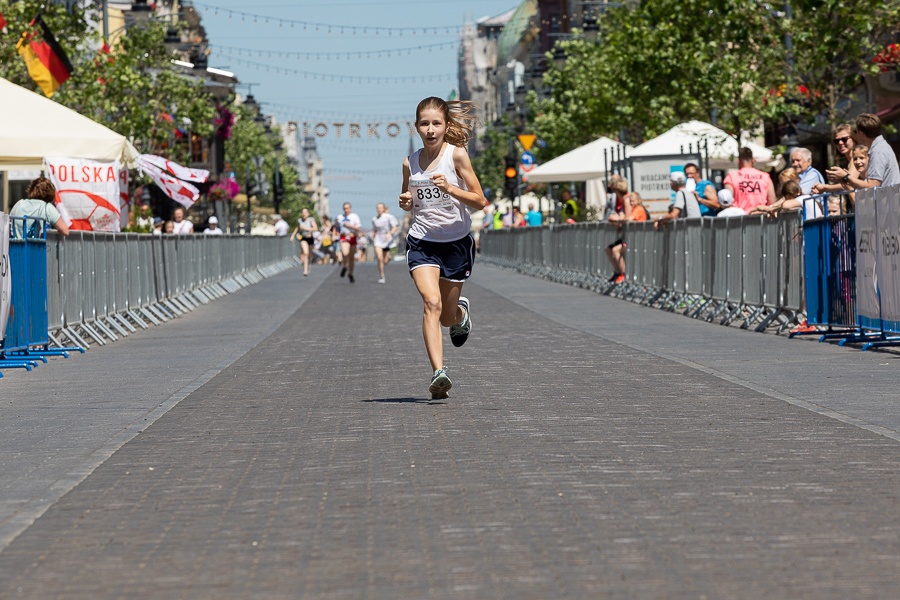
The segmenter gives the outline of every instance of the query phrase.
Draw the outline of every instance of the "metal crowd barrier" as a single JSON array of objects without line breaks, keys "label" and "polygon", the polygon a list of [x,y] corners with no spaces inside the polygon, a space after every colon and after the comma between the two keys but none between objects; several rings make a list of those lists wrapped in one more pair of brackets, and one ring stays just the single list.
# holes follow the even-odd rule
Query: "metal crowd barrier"
[{"label": "metal crowd barrier", "polygon": [[109,233],[74,231],[66,238],[51,231],[47,241],[47,262],[48,286],[46,295],[49,339],[60,347],[65,339],[87,349],[93,343],[103,345],[141,329],[167,321],[214,299],[236,291],[297,265],[298,247],[287,238],[247,236],[159,236],[129,233]]},{"label": "metal crowd barrier", "polygon": [[47,356],[68,356],[68,352],[80,348],[50,348],[48,324],[48,276],[47,229],[45,219],[27,217],[10,217],[9,270],[11,277],[10,313],[5,333],[0,344],[0,367],[24,368],[30,371],[41,362],[47,362]]},{"label": "metal crowd barrier", "polygon": [[[596,222],[527,228],[481,231],[481,260],[524,273],[589,289],[605,294],[723,324],[733,323],[760,331],[777,326],[780,332],[800,322],[805,311],[801,221],[797,214],[788,213],[774,219],[763,216],[685,219],[671,221],[657,231],[650,222],[628,222],[620,229],[609,223]],[[626,282],[621,284],[611,283],[612,269],[604,249],[619,237],[625,240]]]}]

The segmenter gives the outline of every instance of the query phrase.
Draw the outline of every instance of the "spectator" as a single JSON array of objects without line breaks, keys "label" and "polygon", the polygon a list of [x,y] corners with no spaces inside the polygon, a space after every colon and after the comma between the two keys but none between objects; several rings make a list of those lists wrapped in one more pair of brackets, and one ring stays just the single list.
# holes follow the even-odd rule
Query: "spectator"
[{"label": "spectator", "polygon": [[[834,132],[833,141],[839,164],[837,166],[846,166],[847,169],[851,176],[855,177],[858,173],[853,165],[851,154],[855,144],[852,134],[852,125],[845,123],[837,126]],[[835,183],[825,183],[813,185],[812,193],[817,194],[833,192],[840,192],[849,189],[849,185],[839,182]]]},{"label": "spectator", "polygon": [[518,207],[514,207],[513,210],[512,227],[526,227],[526,222],[524,216],[521,211]]},{"label": "spectator", "polygon": [[[26,193],[26,198],[19,200],[9,213],[11,217],[28,217],[33,219],[40,218],[64,236],[69,236],[69,228],[54,205],[56,197],[56,189],[52,182],[41,175],[29,184]],[[16,239],[24,239],[26,225],[28,229],[28,237],[42,236],[42,226],[36,221],[27,220],[24,222],[16,219],[14,229]]]},{"label": "spectator", "polygon": [[619,174],[615,173],[610,178],[607,184],[606,188],[608,192],[606,205],[604,208],[604,218],[608,218],[614,211],[616,203],[616,195],[614,190],[617,182],[623,179]]},{"label": "spectator", "polygon": [[788,167],[781,171],[778,176],[778,184],[776,192],[776,196],[781,196],[782,194],[783,185],[788,181],[796,181],[799,185],[799,177],[796,170],[792,167]]},{"label": "spectator", "polygon": [[504,228],[503,219],[503,214],[500,210],[498,205],[494,205],[493,209],[492,222],[492,229],[497,230]]},{"label": "spectator", "polygon": [[868,166],[865,180],[861,180],[858,175],[854,177],[849,170],[838,167],[833,167],[827,171],[830,180],[846,184],[855,189],[861,189],[871,187],[891,186],[900,184],[900,168],[895,154],[882,135],[882,123],[876,115],[867,113],[859,116],[856,121],[855,133],[856,143],[868,147]]},{"label": "spectator", "polygon": [[151,205],[145,202],[141,205],[137,214],[134,220],[133,231],[144,233],[148,233],[153,230],[154,222]]},{"label": "spectator", "polygon": [[693,183],[693,190],[688,190],[686,185],[686,191],[694,196],[697,200],[700,212],[700,216],[714,216],[721,208],[718,202],[715,186],[711,181],[702,179],[698,166],[693,163],[687,163],[684,168],[687,184]]},{"label": "spectator", "polygon": [[[869,158],[869,147],[862,145],[856,145],[851,152],[851,161],[848,166],[848,170],[852,167],[851,176],[862,182],[867,181],[868,166]],[[855,193],[848,193],[850,194],[836,195],[829,198],[829,215],[852,212],[855,204]]]},{"label": "spectator", "polygon": [[529,210],[525,217],[526,222],[528,226],[532,227],[541,226],[543,218],[541,212],[536,210],[534,204],[529,204]]},{"label": "spectator", "polygon": [[509,228],[513,227],[513,214],[509,208],[505,208],[501,220],[503,228]]},{"label": "spectator", "polygon": [[208,220],[209,227],[203,230],[204,235],[223,235],[223,230],[218,227],[218,218],[215,216],[210,216]]},{"label": "spectator", "polygon": [[791,165],[797,173],[799,178],[800,187],[804,194],[810,194],[814,185],[826,183],[821,173],[811,165],[812,155],[808,149],[802,147],[794,149],[791,153]]},{"label": "spectator", "polygon": [[160,235],[163,233],[163,229],[164,221],[159,217],[155,217],[154,220],[152,234],[155,235]]},{"label": "spectator", "polygon": [[611,283],[618,284],[625,281],[625,271],[626,267],[624,255],[626,244],[621,234],[622,228],[622,223],[632,220],[632,209],[628,191],[628,184],[624,179],[618,178],[612,185],[612,189],[615,194],[615,199],[612,205],[612,211],[607,218],[610,223],[617,225],[617,238],[604,250],[613,269],[613,274],[610,279]]},{"label": "spectator", "polygon": [[183,207],[177,207],[172,215],[174,220],[172,233],[179,235],[194,234],[194,227],[192,222],[185,218],[185,212]]},{"label": "spectator", "polygon": [[636,222],[642,222],[651,220],[649,212],[643,204],[642,198],[638,192],[633,191],[629,194],[629,198],[632,208],[632,220]]},{"label": "spectator", "polygon": [[773,183],[768,174],[753,167],[754,160],[751,150],[745,146],[739,149],[738,164],[738,170],[730,173],[726,176],[724,183],[725,189],[729,190],[733,196],[733,207],[741,209],[745,214],[753,210],[756,206],[771,204],[776,201]]},{"label": "spectator", "polygon": [[[750,214],[763,214],[774,217],[783,212],[796,210],[803,206],[802,190],[798,181],[789,180],[784,183],[782,190],[783,197],[770,205],[761,205],[754,208]],[[817,216],[821,216],[821,210],[819,209]]]},{"label": "spectator", "polygon": [[717,213],[717,218],[725,218],[735,216],[743,216],[747,214],[740,208],[733,206],[734,198],[733,192],[729,188],[725,188],[718,191],[717,196],[719,203],[723,208]]},{"label": "spectator", "polygon": [[[575,223],[579,213],[579,209],[576,201],[572,197],[568,189],[563,189],[560,193],[560,201],[562,205],[562,215],[566,223]],[[606,211],[610,211],[610,206],[608,206]]]},{"label": "spectator", "polygon": [[674,171],[670,173],[670,187],[676,194],[673,204],[670,205],[668,213],[658,219],[654,223],[654,227],[664,226],[666,222],[680,218],[695,218],[700,217],[699,201],[693,196],[684,190],[686,181],[685,173],[681,171]]},{"label": "spectator", "polygon": [[275,235],[279,237],[284,237],[288,235],[289,227],[288,223],[282,218],[280,214],[275,214],[274,217],[275,220],[274,225],[275,231]]},{"label": "spectator", "polygon": [[174,225],[175,227],[174,221],[170,220],[166,220],[163,226],[163,232],[166,234],[174,234]]}]

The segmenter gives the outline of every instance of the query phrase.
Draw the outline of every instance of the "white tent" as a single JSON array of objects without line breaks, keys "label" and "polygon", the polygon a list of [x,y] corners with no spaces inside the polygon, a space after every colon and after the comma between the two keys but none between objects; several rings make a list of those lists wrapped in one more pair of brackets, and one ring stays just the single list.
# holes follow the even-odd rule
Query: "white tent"
[{"label": "white tent", "polygon": [[[621,144],[607,137],[601,137],[596,140],[551,160],[546,163],[534,168],[527,176],[527,181],[530,183],[583,181],[606,178],[606,168],[604,160],[604,150],[607,150],[607,161],[612,161],[615,148]],[[626,146],[626,153],[630,153],[631,147]]]},{"label": "white tent", "polygon": [[0,78],[0,105],[3,109],[0,113],[0,171],[40,169],[46,155],[106,161],[120,160],[123,164],[131,164],[139,154],[125,137],[47,98]]},{"label": "white tent", "polygon": [[[699,121],[691,121],[681,124],[639,146],[627,155],[634,158],[673,155],[687,153],[692,145],[695,153],[703,139],[707,141],[708,149],[709,168],[719,170],[736,169],[739,146],[735,138],[713,125]],[[741,145],[751,148],[756,163],[767,166],[773,161],[773,152],[764,147],[745,139]]]}]

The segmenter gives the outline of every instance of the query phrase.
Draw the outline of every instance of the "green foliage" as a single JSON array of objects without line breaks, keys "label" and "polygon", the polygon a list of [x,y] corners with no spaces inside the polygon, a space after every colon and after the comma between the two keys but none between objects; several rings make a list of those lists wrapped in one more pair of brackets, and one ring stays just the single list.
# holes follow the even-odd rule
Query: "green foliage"
[{"label": "green foliage", "polygon": [[509,120],[504,117],[502,127],[488,127],[480,139],[481,149],[477,155],[473,156],[472,161],[474,171],[478,177],[483,189],[490,188],[495,199],[502,194],[504,179],[504,157],[510,153],[510,138],[514,135],[513,128]]},{"label": "green foliage", "polygon": [[[188,143],[175,144],[174,125],[203,137],[209,136],[213,131],[214,106],[203,90],[202,82],[184,77],[184,70],[172,64],[170,54],[163,44],[167,23],[150,22],[140,27],[131,27],[109,54],[102,54],[100,34],[88,26],[89,21],[97,22],[98,16],[96,9],[81,10],[76,7],[69,16],[60,5],[48,4],[43,17],[76,69],[73,74],[54,95],[53,99],[131,139],[141,152],[163,155],[183,163],[188,163]],[[28,75],[23,60],[16,54],[15,43],[0,46],[0,75],[30,89],[38,89]],[[0,11],[7,17],[10,37],[17,36],[37,13],[40,3],[33,0],[11,3],[0,0]],[[171,115],[173,122],[163,115]]]},{"label": "green foliage", "polygon": [[[600,21],[599,43],[590,43],[578,37],[560,43],[568,58],[561,68],[552,64],[543,79],[551,91],[549,98],[529,103],[533,131],[547,144],[538,157],[543,162],[604,135],[615,137],[625,131],[627,143],[639,143],[689,119],[710,121],[715,113],[720,127],[737,137],[765,122],[779,122],[788,117],[810,122],[823,115],[830,125],[841,121],[865,74],[877,71],[871,60],[897,32],[900,21],[900,2],[872,3],[861,0],[792,0],[793,19],[785,18],[783,3],[768,4],[752,0],[656,0],[607,9]],[[792,70],[784,44],[788,35],[792,38],[795,58]]]},{"label": "green foliage", "polygon": [[277,157],[284,188],[284,197],[281,207],[281,213],[286,220],[296,219],[303,207],[315,213],[314,207],[302,189],[298,173],[288,161],[284,150],[277,150],[275,141],[281,139],[281,134],[277,131],[267,132],[264,125],[254,120],[256,114],[243,105],[235,105],[230,109],[236,117],[231,132],[231,136],[225,143],[225,154],[230,170],[234,171],[242,189],[246,191],[248,172],[252,175],[256,172],[254,157],[263,156],[263,177],[271,183],[268,197],[257,197],[261,204],[272,205],[274,170]]}]

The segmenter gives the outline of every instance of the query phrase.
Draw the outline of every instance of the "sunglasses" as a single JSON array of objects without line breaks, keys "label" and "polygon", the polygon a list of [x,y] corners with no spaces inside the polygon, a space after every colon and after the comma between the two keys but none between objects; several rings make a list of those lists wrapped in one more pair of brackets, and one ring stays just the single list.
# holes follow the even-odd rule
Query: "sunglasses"
[{"label": "sunglasses", "polygon": [[850,136],[845,136],[847,137],[836,138],[832,139],[835,144],[848,143],[848,141],[852,139],[851,138]]}]

